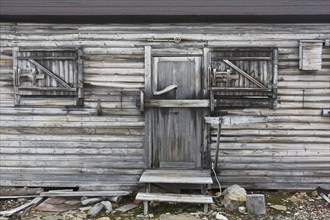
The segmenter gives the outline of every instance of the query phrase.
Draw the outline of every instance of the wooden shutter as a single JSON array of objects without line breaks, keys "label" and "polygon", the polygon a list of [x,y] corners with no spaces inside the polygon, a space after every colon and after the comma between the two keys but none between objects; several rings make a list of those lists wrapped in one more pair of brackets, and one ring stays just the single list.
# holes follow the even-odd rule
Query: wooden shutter
[{"label": "wooden shutter", "polygon": [[322,52],[323,40],[303,40],[299,42],[299,69],[304,70],[314,70],[314,71],[323,69],[322,68]]},{"label": "wooden shutter", "polygon": [[15,105],[83,105],[83,82],[82,59],[82,49],[32,49],[14,48],[13,53],[13,67],[15,94]]},{"label": "wooden shutter", "polygon": [[[211,98],[211,104],[215,105],[219,108],[242,107],[276,107],[277,79],[277,50],[272,48],[211,48],[211,59],[209,69],[209,87]],[[215,106],[211,106],[212,111]]]}]

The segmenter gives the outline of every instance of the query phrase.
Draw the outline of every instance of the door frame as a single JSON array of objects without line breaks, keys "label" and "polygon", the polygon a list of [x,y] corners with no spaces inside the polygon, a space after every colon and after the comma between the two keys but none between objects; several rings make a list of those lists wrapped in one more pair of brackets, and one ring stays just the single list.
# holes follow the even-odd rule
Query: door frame
[{"label": "door frame", "polygon": [[[145,46],[145,91],[144,96],[145,100],[149,100],[152,98],[151,89],[152,85],[153,63],[153,57],[201,57],[201,61],[202,87],[203,98],[209,101],[208,80],[208,67],[210,58],[209,55],[209,48],[200,48],[200,54],[190,54],[187,50],[187,54],[180,54],[178,55],[174,53],[169,54],[153,55],[151,46]],[[201,159],[201,164],[200,168],[209,168],[211,163],[210,142],[211,144],[210,135],[210,130],[209,126],[202,122],[202,134]],[[152,163],[153,163],[152,134],[151,130],[153,122],[150,117],[148,121],[145,116],[145,135],[144,148],[145,168],[152,169],[154,168]],[[205,108],[202,115],[207,116],[209,113],[209,108]],[[150,109],[146,108],[145,112],[147,115]]]}]

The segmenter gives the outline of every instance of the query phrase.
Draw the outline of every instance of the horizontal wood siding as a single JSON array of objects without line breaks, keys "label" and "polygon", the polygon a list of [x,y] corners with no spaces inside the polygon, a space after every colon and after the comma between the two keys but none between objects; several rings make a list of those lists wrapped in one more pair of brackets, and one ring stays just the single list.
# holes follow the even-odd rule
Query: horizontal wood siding
[{"label": "horizontal wood siding", "polygon": [[[136,104],[140,99],[140,90],[144,90],[144,45],[151,45],[153,54],[162,55],[171,53],[177,56],[198,56],[203,54],[203,47],[278,47],[278,109],[259,108],[245,109],[229,109],[228,113],[240,115],[269,115],[268,123],[224,126],[221,139],[218,168],[220,180],[225,187],[235,183],[247,188],[274,189],[312,189],[319,185],[325,186],[329,183],[329,118],[321,115],[322,109],[330,109],[330,87],[329,83],[330,61],[329,47],[323,47],[322,60],[322,71],[299,71],[299,40],[310,39],[327,39],[329,25],[287,25],[193,24],[159,24],[147,25],[111,24],[107,25],[2,23],[0,39],[0,99],[1,127],[0,185],[69,187],[76,186],[85,189],[134,189],[137,185],[138,178],[146,166],[144,152],[145,120]],[[13,72],[12,48],[17,46],[26,48],[69,47],[83,47],[84,95],[84,107],[53,107],[48,103],[43,103],[39,106],[28,106],[14,107]],[[214,160],[216,135],[216,130],[211,128],[211,156]],[[176,36],[180,36],[183,40],[178,45],[171,41]],[[159,39],[166,41],[151,41]]]}]

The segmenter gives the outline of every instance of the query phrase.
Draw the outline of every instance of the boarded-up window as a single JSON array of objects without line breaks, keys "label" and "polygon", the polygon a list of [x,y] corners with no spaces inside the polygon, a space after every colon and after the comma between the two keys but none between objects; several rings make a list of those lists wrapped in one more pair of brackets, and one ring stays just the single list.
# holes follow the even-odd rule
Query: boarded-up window
[{"label": "boarded-up window", "polygon": [[[276,108],[277,88],[277,49],[271,48],[211,48],[211,58],[209,70],[209,84],[211,100],[211,104],[218,108],[257,107],[267,107]],[[212,105],[210,109],[214,109]]]},{"label": "boarded-up window", "polygon": [[14,48],[13,53],[13,67],[15,95],[15,105],[23,105],[68,106],[83,105],[83,82],[82,59],[82,49],[32,49]]},{"label": "boarded-up window", "polygon": [[322,51],[323,41],[319,40],[303,40],[299,42],[299,69],[304,70],[321,70],[322,68]]}]

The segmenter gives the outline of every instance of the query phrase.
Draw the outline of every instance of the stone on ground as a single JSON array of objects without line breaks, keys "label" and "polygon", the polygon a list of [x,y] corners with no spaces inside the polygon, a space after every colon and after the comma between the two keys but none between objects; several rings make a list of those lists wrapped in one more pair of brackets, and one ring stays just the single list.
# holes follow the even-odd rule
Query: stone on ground
[{"label": "stone on ground", "polygon": [[224,197],[221,203],[226,209],[233,210],[237,210],[239,206],[244,206],[246,199],[246,190],[238,185],[237,186],[236,184],[229,187],[223,191],[223,195]]},{"label": "stone on ground", "polygon": [[246,207],[242,206],[240,206],[239,208],[238,206],[238,211],[243,214],[246,212]]},{"label": "stone on ground", "polygon": [[220,213],[217,213],[215,217],[216,217],[216,220],[227,220],[229,219]]},{"label": "stone on ground", "polygon": [[283,211],[287,211],[287,207],[282,205],[273,205],[269,207],[272,208],[276,210]]},{"label": "stone on ground", "polygon": [[102,217],[100,218],[96,219],[98,220],[110,220],[110,218],[108,217]]},{"label": "stone on ground", "polygon": [[174,215],[168,214],[164,214],[160,215],[160,216],[159,220],[199,220],[199,218],[197,218],[191,215],[187,214]]}]

